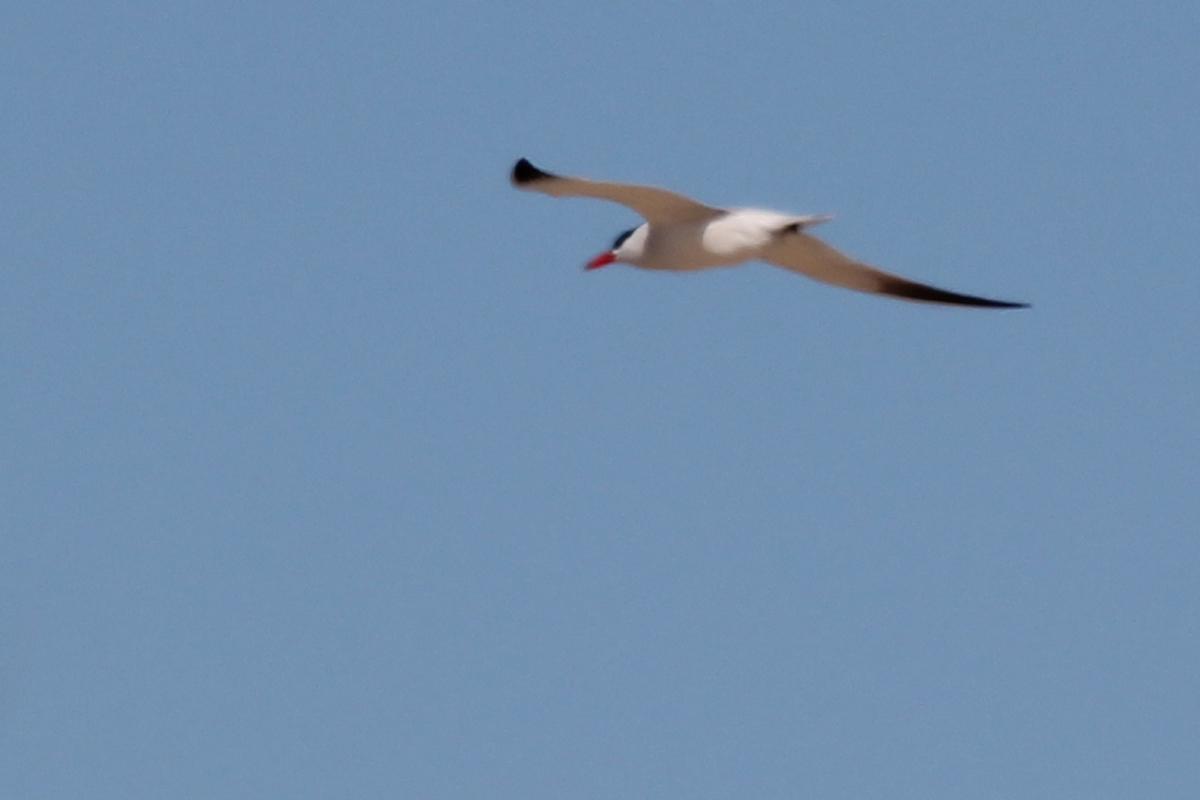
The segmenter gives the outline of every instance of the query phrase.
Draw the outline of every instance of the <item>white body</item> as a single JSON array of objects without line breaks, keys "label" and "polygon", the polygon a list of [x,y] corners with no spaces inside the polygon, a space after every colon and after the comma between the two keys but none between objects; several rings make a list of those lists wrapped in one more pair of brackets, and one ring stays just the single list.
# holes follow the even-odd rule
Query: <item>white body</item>
[{"label": "white body", "polygon": [[790,225],[813,224],[814,219],[758,209],[735,209],[710,220],[661,225],[642,224],[614,253],[617,261],[651,269],[678,270],[694,270],[717,266],[727,266],[762,257],[776,239],[776,232]]}]

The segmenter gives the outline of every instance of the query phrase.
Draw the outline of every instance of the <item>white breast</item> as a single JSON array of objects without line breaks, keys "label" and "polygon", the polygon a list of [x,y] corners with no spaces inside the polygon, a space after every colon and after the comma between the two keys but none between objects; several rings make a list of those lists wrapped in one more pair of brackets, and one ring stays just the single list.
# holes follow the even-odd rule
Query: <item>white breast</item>
[{"label": "white breast", "polygon": [[791,217],[775,212],[739,208],[710,221],[651,226],[641,266],[658,269],[687,270],[740,263],[758,257],[771,242],[776,231],[789,223]]}]

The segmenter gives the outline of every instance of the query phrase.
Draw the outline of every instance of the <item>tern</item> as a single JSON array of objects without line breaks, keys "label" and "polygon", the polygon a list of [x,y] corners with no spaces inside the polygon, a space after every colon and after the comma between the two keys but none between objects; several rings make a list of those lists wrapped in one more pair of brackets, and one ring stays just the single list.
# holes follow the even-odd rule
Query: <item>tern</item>
[{"label": "tern", "polygon": [[1024,308],[1028,304],[995,300],[947,291],[891,274],[855,260],[806,232],[807,228],[831,220],[831,215],[798,215],[752,208],[723,209],[709,206],[677,193],[657,187],[564,176],[543,171],[522,157],[513,168],[510,181],[519,189],[537,191],[556,197],[578,196],[602,199],[622,204],[641,215],[646,222],[617,236],[611,248],[590,260],[584,269],[594,269],[616,262],[649,269],[684,271],[738,264],[755,258],[823,282],[850,289],[915,301],[992,308]]}]

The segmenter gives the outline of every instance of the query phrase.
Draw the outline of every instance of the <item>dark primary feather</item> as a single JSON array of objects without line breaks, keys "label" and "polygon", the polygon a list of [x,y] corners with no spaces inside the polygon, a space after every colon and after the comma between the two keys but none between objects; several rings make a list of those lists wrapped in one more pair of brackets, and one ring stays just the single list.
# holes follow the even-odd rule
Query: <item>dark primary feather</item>
[{"label": "dark primary feather", "polygon": [[541,179],[552,178],[557,176],[539,169],[533,165],[525,158],[521,158],[514,166],[511,175],[512,182],[517,185],[524,185]]},{"label": "dark primary feather", "polygon": [[1028,304],[1015,302],[1001,301],[956,293],[901,279],[896,278],[881,280],[879,293],[911,300],[990,308],[1027,308]]}]

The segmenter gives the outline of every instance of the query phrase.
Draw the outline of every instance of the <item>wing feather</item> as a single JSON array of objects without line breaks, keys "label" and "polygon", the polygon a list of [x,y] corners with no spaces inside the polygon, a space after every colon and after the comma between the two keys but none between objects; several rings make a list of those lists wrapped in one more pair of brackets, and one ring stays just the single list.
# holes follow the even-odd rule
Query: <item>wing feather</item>
[{"label": "wing feather", "polygon": [[800,232],[788,232],[778,237],[763,254],[763,259],[779,267],[803,274],[813,279],[841,287],[916,301],[991,308],[1023,308],[1028,304],[995,300],[952,292],[916,282],[878,269],[853,259],[813,236]]},{"label": "wing feather", "polygon": [[609,200],[629,207],[653,224],[668,224],[706,220],[721,215],[723,211],[700,203],[683,195],[656,187],[634,184],[597,181],[584,178],[561,176],[540,170],[525,159],[520,159],[514,167],[511,176],[512,182],[517,188],[542,192],[555,197],[576,196]]}]

